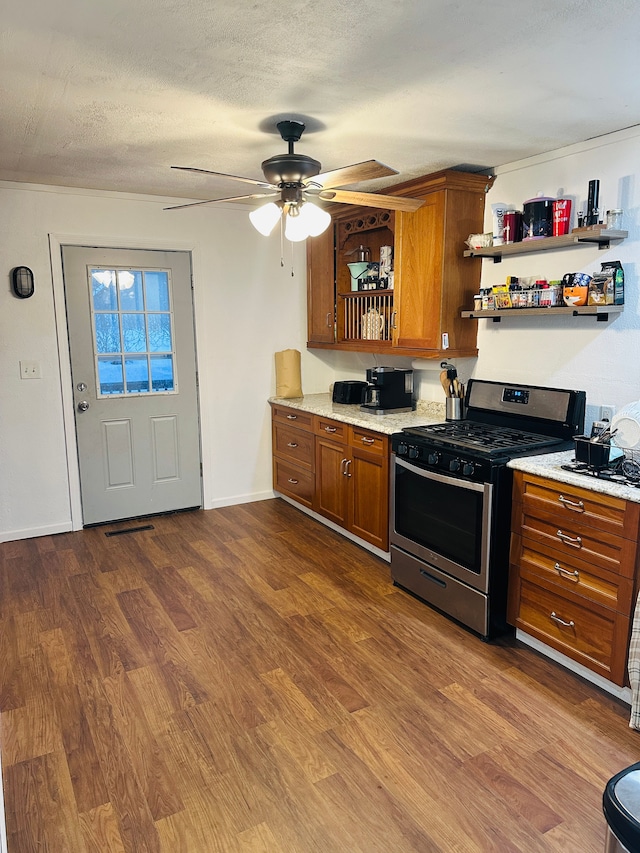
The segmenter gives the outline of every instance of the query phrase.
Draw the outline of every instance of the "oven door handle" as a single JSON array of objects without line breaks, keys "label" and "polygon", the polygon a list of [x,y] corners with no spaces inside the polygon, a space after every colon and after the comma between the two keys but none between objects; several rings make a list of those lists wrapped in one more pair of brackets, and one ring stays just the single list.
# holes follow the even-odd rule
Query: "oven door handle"
[{"label": "oven door handle", "polygon": [[484,492],[486,487],[486,483],[480,483],[470,482],[463,479],[445,475],[424,469],[396,456],[395,463],[398,465],[425,479],[431,480],[478,492]]}]

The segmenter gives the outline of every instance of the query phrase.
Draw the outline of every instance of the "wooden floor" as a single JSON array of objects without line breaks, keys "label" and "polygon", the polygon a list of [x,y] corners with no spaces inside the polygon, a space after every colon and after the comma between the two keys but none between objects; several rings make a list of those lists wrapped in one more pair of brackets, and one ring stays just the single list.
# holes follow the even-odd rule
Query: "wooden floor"
[{"label": "wooden floor", "polygon": [[607,778],[640,758],[640,735],[628,728],[629,708],[512,640],[487,644],[390,584],[389,566],[281,501],[273,501],[151,519],[155,529],[108,538],[104,533],[133,523],[0,545],[0,724],[9,853],[106,853],[156,851],[167,853],[314,853],[436,851],[601,853],[605,844],[601,800]]}]

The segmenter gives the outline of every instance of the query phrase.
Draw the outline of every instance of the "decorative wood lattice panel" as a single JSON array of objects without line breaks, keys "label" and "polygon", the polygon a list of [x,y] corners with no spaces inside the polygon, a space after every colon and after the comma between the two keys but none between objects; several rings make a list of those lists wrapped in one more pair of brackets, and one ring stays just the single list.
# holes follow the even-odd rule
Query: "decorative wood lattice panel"
[{"label": "decorative wood lattice panel", "polygon": [[393,310],[393,291],[387,291],[383,293],[365,293],[353,295],[345,295],[342,303],[344,312],[344,340],[351,340],[392,341],[392,329],[391,322]]}]

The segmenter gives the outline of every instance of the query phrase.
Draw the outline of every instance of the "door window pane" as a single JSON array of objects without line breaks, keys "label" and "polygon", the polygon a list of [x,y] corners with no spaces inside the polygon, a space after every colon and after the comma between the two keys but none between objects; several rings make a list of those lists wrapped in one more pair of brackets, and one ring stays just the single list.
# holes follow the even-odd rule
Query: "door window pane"
[{"label": "door window pane", "polygon": [[127,393],[140,393],[149,391],[149,376],[147,355],[143,356],[138,356],[126,357],[125,362],[126,386]]},{"label": "door window pane", "polygon": [[97,387],[99,396],[106,396],[177,392],[170,276],[167,270],[105,269],[89,268],[89,281],[93,321]]},{"label": "door window pane", "polygon": [[119,315],[115,313],[103,313],[99,314],[95,314],[95,335],[96,351],[99,353],[117,353],[121,351],[119,320]]},{"label": "door window pane", "polygon": [[142,272],[134,270],[119,270],[117,274],[120,299],[120,309],[124,311],[143,311],[144,307],[142,281]]},{"label": "door window pane", "polygon": [[147,352],[145,326],[145,315],[142,313],[138,314],[122,313],[123,349],[125,353],[135,352]]},{"label": "door window pane", "polygon": [[103,270],[91,269],[91,283],[92,303],[94,311],[105,310],[117,310],[118,306],[117,301],[116,278],[116,274],[114,270]]},{"label": "door window pane", "polygon": [[102,356],[98,358],[98,377],[99,381],[98,386],[100,395],[108,395],[115,394],[120,395],[124,393],[122,361],[121,357],[114,358]]},{"label": "door window pane", "polygon": [[171,333],[171,316],[168,314],[148,314],[149,341],[149,352],[171,352],[172,348]]},{"label": "door window pane", "polygon": [[161,271],[145,271],[146,303],[146,307],[148,311],[168,311],[170,307],[169,298],[169,285],[167,272]]},{"label": "door window pane", "polygon": [[154,355],[150,357],[152,388],[153,391],[174,391],[173,361],[173,355]]}]

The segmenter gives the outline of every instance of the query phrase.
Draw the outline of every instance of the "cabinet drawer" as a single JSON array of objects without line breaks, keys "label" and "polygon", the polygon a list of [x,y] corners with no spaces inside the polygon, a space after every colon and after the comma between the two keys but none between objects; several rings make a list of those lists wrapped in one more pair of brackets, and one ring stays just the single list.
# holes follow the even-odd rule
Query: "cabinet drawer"
[{"label": "cabinet drawer", "polygon": [[273,427],[273,452],[279,456],[285,458],[289,461],[312,470],[314,462],[314,443],[315,439],[313,433],[304,431],[290,426],[274,422]]},{"label": "cabinet drawer", "polygon": [[315,430],[316,434],[338,440],[346,441],[348,433],[348,425],[344,423],[327,418],[317,416],[316,421]]},{"label": "cabinet drawer", "polygon": [[566,597],[532,582],[527,577],[521,577],[519,606],[516,622],[517,627],[567,656],[619,685],[624,684],[624,670],[630,618],[579,597]]},{"label": "cabinet drawer", "polygon": [[315,484],[314,475],[311,471],[299,468],[275,457],[273,461],[273,473],[274,489],[293,498],[308,507],[312,507]]},{"label": "cabinet drawer", "polygon": [[519,540],[519,545],[511,559],[519,566],[524,576],[529,575],[532,581],[537,577],[554,584],[567,594],[581,596],[611,609],[624,613],[630,613],[634,579],[622,577],[569,554],[558,554],[558,548],[524,537]]},{"label": "cabinet drawer", "polygon": [[362,428],[351,426],[350,442],[351,446],[365,449],[372,453],[382,456],[388,454],[388,439],[386,435]]},{"label": "cabinet drawer", "polygon": [[313,431],[313,420],[314,416],[310,413],[278,405],[272,405],[272,413],[273,421],[277,423],[283,423],[293,425],[299,429]]},{"label": "cabinet drawer", "polygon": [[607,495],[596,493],[590,490],[567,485],[537,478],[531,475],[525,475],[522,479],[522,493],[520,497],[524,513],[554,518],[559,522],[573,526],[579,524],[587,528],[604,531],[627,538],[635,539],[637,535],[638,523],[640,517],[638,505]]},{"label": "cabinet drawer", "polygon": [[629,576],[633,575],[635,559],[635,543],[612,534],[590,528],[582,523],[569,523],[574,519],[566,519],[566,524],[555,519],[532,516],[525,512],[522,521],[522,536],[540,543],[544,543],[555,550],[561,562],[564,557],[574,557],[610,572]]}]

